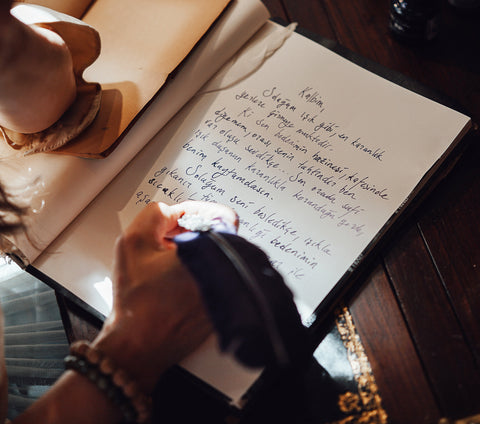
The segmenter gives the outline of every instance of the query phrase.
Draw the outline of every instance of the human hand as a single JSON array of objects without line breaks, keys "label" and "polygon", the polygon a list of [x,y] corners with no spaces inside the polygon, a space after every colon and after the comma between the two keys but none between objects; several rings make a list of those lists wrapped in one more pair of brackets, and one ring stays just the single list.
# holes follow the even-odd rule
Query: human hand
[{"label": "human hand", "polygon": [[233,210],[219,204],[200,202],[187,202],[171,206],[160,203],[150,204],[137,216],[116,243],[113,284],[114,296],[113,309],[94,345],[109,356],[133,377],[145,391],[150,392],[161,374],[169,367],[178,362],[196,348],[212,331],[211,323],[207,315],[197,286],[193,278],[177,257],[175,244],[169,238],[183,230],[177,224],[178,218],[185,214],[202,216],[207,219],[219,218],[232,225],[238,226],[237,216]]}]

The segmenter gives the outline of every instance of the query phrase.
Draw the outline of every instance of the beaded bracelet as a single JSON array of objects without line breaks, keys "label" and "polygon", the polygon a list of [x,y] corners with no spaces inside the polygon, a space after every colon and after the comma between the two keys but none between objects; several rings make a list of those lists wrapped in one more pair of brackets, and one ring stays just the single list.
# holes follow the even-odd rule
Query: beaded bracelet
[{"label": "beaded bracelet", "polygon": [[151,408],[151,398],[140,392],[135,382],[130,380],[124,371],[115,367],[112,361],[98,350],[94,348],[86,341],[76,341],[70,347],[70,354],[64,360],[65,368],[75,371],[86,377],[102,391],[107,397],[111,401],[118,406],[123,415],[125,422],[130,423],[146,423],[149,421]]}]

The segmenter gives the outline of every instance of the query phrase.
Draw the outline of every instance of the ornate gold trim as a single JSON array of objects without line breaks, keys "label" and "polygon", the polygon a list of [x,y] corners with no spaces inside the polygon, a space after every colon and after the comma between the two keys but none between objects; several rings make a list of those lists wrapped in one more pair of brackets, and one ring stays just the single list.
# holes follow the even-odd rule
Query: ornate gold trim
[{"label": "ornate gold trim", "polygon": [[352,368],[353,374],[358,386],[358,393],[347,392],[339,396],[338,403],[339,409],[346,414],[350,414],[347,417],[332,424],[385,424],[389,421],[387,415],[381,404],[381,400],[372,370],[363,346],[354,324],[353,319],[347,307],[342,307],[337,313],[336,324],[337,328],[347,352],[347,357]]}]

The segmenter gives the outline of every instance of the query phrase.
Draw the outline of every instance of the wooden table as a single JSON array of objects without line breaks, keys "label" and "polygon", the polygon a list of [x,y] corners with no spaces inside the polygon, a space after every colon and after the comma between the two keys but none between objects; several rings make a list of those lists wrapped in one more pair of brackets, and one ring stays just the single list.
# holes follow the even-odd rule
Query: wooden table
[{"label": "wooden table", "polygon": [[[375,261],[367,278],[353,292],[347,303],[370,362],[388,420],[392,423],[436,423],[443,418],[456,419],[480,413],[480,139],[478,133],[469,137],[469,146],[449,176],[443,180],[399,230],[394,238]],[[441,32],[435,41],[425,46],[406,46],[392,39],[388,30],[389,0],[264,0],[272,15],[288,22],[296,21],[304,28],[336,41],[347,48],[387,67],[400,72],[450,97],[465,109],[475,122],[480,123],[480,13],[460,13],[443,3]],[[89,322],[70,304],[67,312],[72,323],[71,338],[93,337],[99,322]]]}]

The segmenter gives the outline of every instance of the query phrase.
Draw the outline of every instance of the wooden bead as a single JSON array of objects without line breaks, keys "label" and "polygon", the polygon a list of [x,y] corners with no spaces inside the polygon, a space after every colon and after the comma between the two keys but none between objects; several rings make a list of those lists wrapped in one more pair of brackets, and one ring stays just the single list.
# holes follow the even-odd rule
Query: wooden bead
[{"label": "wooden bead", "polygon": [[103,357],[99,364],[99,368],[101,371],[103,373],[107,375],[112,375],[115,369],[115,368],[112,362],[109,358]]},{"label": "wooden bead", "polygon": [[139,392],[138,387],[136,383],[132,381],[129,382],[123,386],[123,391],[126,397],[133,398],[138,395]]},{"label": "wooden bead", "polygon": [[128,378],[126,374],[123,370],[116,370],[113,374],[112,376],[112,380],[114,384],[118,387],[123,389],[123,387],[127,384],[128,380]]},{"label": "wooden bead", "polygon": [[86,351],[85,356],[88,361],[93,364],[99,364],[101,360],[101,356],[100,352],[95,349],[91,348]]},{"label": "wooden bead", "polygon": [[103,355],[101,351],[92,347],[86,341],[79,341],[72,344],[70,348],[71,354],[65,358],[65,364],[67,369],[73,369],[86,377],[102,391],[108,399],[118,406],[123,415],[126,422],[132,422],[145,423],[149,421],[151,406],[151,398],[140,392],[135,381],[131,380],[125,372],[121,369],[117,369],[112,361],[107,357]]}]

